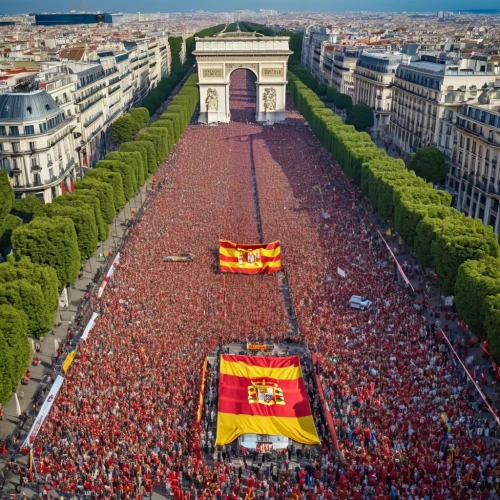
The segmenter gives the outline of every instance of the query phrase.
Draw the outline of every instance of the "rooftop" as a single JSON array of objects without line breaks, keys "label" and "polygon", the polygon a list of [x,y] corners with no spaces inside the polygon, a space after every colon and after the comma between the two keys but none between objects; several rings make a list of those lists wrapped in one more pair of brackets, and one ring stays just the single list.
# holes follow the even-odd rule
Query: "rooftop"
[{"label": "rooftop", "polygon": [[35,120],[52,116],[55,112],[59,111],[59,107],[53,98],[44,90],[36,90],[38,91],[23,93],[10,93],[0,94],[0,121],[11,121],[15,122]]}]

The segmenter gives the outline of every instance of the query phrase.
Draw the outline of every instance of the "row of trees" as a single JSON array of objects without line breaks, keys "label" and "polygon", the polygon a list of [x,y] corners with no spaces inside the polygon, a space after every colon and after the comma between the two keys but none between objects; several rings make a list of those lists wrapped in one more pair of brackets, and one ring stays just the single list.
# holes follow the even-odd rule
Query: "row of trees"
[{"label": "row of trees", "polygon": [[373,111],[370,106],[363,104],[359,104],[353,105],[352,100],[350,96],[337,91],[335,88],[319,82],[312,74],[301,65],[299,60],[299,63],[290,67],[290,71],[305,85],[324,101],[333,104],[337,110],[345,111],[346,115],[346,124],[354,126],[356,130],[360,132],[365,131],[374,125]]},{"label": "row of trees", "polygon": [[139,130],[132,141],[122,142],[118,151],[111,152],[92,169],[88,170],[83,179],[74,183],[74,191],[55,198],[51,204],[43,205],[35,196],[13,201],[13,193],[7,178],[0,172],[0,190],[3,194],[0,215],[3,219],[16,218],[20,224],[11,231],[12,254],[7,262],[0,265],[0,373],[0,403],[8,400],[28,365],[31,351],[28,336],[41,337],[51,330],[54,315],[57,310],[59,294],[63,287],[74,283],[84,262],[98,247],[99,242],[108,238],[113,219],[169,154],[189,123],[198,102],[197,75],[191,75],[157,122],[146,128],[150,116],[145,109],[132,110],[131,115],[140,120],[136,124]]},{"label": "row of trees", "polygon": [[500,249],[497,236],[490,226],[484,226],[480,220],[468,217],[450,207],[451,197],[447,192],[435,190],[431,183],[427,183],[406,167],[402,160],[389,157],[384,150],[377,147],[366,132],[359,132],[352,125],[344,124],[340,117],[325,107],[324,102],[296,76],[290,73],[288,77],[290,93],[297,107],[307,120],[318,139],[339,163],[346,174],[356,182],[381,217],[392,219],[396,230],[406,244],[412,247],[420,263],[435,270],[444,295],[455,295],[457,308],[461,316],[476,333],[486,335],[493,358],[500,363]]},{"label": "row of trees", "polygon": [[182,46],[184,42],[182,37],[169,37],[169,42],[171,58],[171,66],[169,75],[161,79],[157,86],[149,92],[143,103],[143,108],[134,108],[124,116],[117,119],[112,125],[112,134],[114,139],[120,144],[131,139],[137,132],[148,123],[143,121],[145,109],[148,113],[148,120],[150,115],[153,115],[182,80],[195,62],[192,53],[194,46],[194,37],[200,37],[211,36],[223,30],[227,25],[221,24],[196,33],[185,41],[186,47],[186,61],[182,64],[181,57]]}]

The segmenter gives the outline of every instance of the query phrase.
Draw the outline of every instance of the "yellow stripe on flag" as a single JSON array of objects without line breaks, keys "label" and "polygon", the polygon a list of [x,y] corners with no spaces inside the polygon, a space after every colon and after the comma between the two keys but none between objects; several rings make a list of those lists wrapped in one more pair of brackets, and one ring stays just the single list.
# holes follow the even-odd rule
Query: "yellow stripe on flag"
[{"label": "yellow stripe on flag", "polygon": [[221,357],[220,373],[230,375],[247,378],[249,379],[257,377],[268,377],[281,380],[295,380],[302,377],[301,366],[291,366],[280,368],[263,367],[261,366],[249,365],[243,362],[235,361],[229,361]]},{"label": "yellow stripe on flag", "polygon": [[271,262],[262,263],[262,262],[251,264],[245,262],[241,265],[237,262],[231,262],[221,261],[221,266],[235,268],[251,268],[249,269],[258,268],[281,268],[281,261]]},{"label": "yellow stripe on flag", "polygon": [[65,373],[66,372],[73,361],[76,355],[76,350],[74,350],[68,354],[63,364],[62,369]]},{"label": "yellow stripe on flag", "polygon": [[247,433],[265,435],[282,435],[287,436],[298,442],[305,444],[319,444],[319,440],[316,432],[312,415],[296,418],[277,417],[224,413],[218,413],[217,422],[217,432],[216,445],[220,445],[232,443],[239,435]]}]

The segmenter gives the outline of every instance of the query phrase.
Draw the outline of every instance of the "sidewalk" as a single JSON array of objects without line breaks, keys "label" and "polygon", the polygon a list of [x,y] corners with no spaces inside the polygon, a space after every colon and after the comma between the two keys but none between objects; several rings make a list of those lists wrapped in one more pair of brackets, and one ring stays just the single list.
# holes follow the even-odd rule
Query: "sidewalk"
[{"label": "sidewalk", "polygon": [[[51,375],[57,375],[52,358],[57,350],[56,341],[59,346],[66,342],[73,346],[77,344],[75,340],[83,331],[93,311],[93,304],[85,299],[85,295],[89,290],[93,297],[97,297],[97,291],[116,255],[117,250],[128,233],[127,221],[133,216],[132,210],[137,214],[152,192],[152,174],[137,192],[134,198],[128,201],[123,209],[115,218],[110,227],[110,235],[86,262],[82,270],[82,274],[69,289],[69,305],[67,309],[59,308],[54,318],[54,329],[40,340],[41,352],[37,353],[40,363],[36,366],[30,364],[31,379],[27,386],[19,385],[17,392],[21,412],[27,411],[28,419],[22,428],[18,427],[19,419],[14,395],[3,407],[3,419],[0,423],[0,442],[4,440],[9,453],[0,456],[0,498],[8,498],[9,492],[13,492],[15,485],[19,484],[19,475],[5,471],[10,459],[26,465],[28,459],[19,454],[19,449],[36,418],[44,397],[42,390],[46,387],[47,393],[55,377],[51,379]],[[168,98],[151,118],[149,124],[156,121],[182,87],[190,75],[196,71],[192,67],[171,92]],[[67,342],[67,333],[70,326],[73,330],[73,343]],[[31,489],[27,488],[23,489],[30,497],[36,490],[36,485]],[[164,496],[154,493],[152,498],[164,498]],[[38,407],[34,408],[35,399],[40,399]]]},{"label": "sidewalk", "polygon": [[[487,381],[487,386],[481,383],[477,374],[476,382],[480,387],[485,396],[491,400],[490,404],[494,410],[498,411],[499,407],[497,403],[498,395],[492,385],[493,379],[488,369],[491,365],[492,358],[485,359],[482,357],[480,344],[468,347],[461,352],[457,347],[461,341],[465,342],[471,338],[472,333],[461,328],[458,319],[447,319],[445,312],[441,310],[442,303],[439,286],[426,276],[425,283],[430,285],[427,292],[415,292],[415,304],[421,304],[424,297],[427,301],[427,307],[422,313],[426,319],[428,326],[438,320],[442,329],[448,328],[446,335],[460,357],[461,361],[472,371],[476,367],[483,372]],[[396,257],[401,267],[406,260],[418,265],[412,250],[398,243],[398,237],[391,228],[392,236],[385,236],[385,231],[390,227],[379,219],[378,215],[371,213],[370,220],[380,231],[391,248],[397,248],[399,252]],[[411,278],[407,276],[416,291],[421,286],[422,274],[419,273]],[[477,413],[477,417],[489,420],[494,420],[491,414],[485,407],[482,411]],[[477,389],[473,388],[473,392],[477,395],[476,401],[482,401]],[[473,362],[468,366],[465,359],[473,357]],[[472,388],[473,384],[469,380],[464,386]],[[392,258],[388,255],[388,259],[392,262]],[[439,313],[439,318],[436,318],[436,313]],[[456,358],[452,352],[451,357]],[[402,286],[396,283],[395,286]],[[463,368],[459,366],[462,372]]]},{"label": "sidewalk", "polygon": [[[76,280],[69,293],[69,306],[67,310],[60,308],[54,318],[55,325],[53,331],[40,340],[41,350],[37,355],[41,362],[38,366],[30,365],[31,379],[27,386],[19,385],[17,392],[21,411],[26,411],[29,417],[22,429],[17,428],[19,420],[14,396],[4,406],[3,419],[0,423],[0,440],[4,440],[9,451],[8,455],[0,455],[0,473],[5,467],[11,455],[17,453],[29,430],[38,412],[33,410],[34,399],[40,394],[41,389],[45,387],[49,390],[51,385],[50,376],[53,372],[52,358],[56,350],[56,342],[63,343],[67,338],[67,331],[69,327],[73,327],[73,339],[77,338],[86,325],[85,317],[91,315],[92,307],[86,309],[87,302],[83,300],[88,290],[97,290],[99,282],[104,278],[106,273],[102,272],[99,280],[95,280],[96,275],[101,271],[110,266],[123,238],[127,233],[127,222],[133,215],[132,210],[137,213],[146,200],[151,191],[152,177],[146,182],[116,217],[112,224],[109,238],[103,242],[90,258],[85,263],[81,277]],[[76,322],[79,314],[85,319],[77,326]],[[17,485],[20,478],[16,475],[10,475]],[[19,439],[17,443],[11,443],[16,433]],[[26,458],[18,455],[21,461],[26,462]],[[2,491],[1,498],[5,498],[6,491]],[[10,489],[11,485],[6,484],[6,488]],[[0,475],[0,487],[2,482]]]}]

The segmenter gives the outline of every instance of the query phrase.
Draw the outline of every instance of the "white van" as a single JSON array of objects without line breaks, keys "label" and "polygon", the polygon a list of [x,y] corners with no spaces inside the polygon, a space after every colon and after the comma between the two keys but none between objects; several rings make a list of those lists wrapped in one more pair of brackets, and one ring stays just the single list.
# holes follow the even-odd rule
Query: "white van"
[{"label": "white van", "polygon": [[369,308],[372,304],[372,302],[364,297],[355,295],[354,295],[350,298],[349,303],[350,307],[357,309],[364,310]]}]

